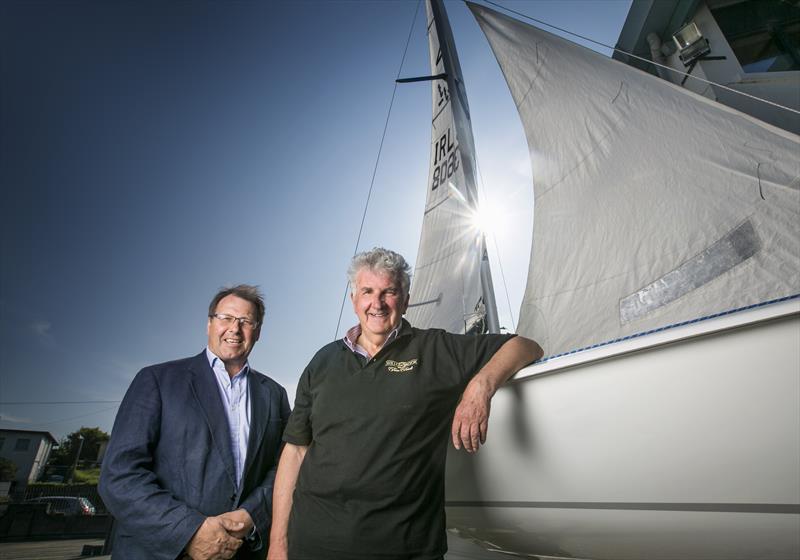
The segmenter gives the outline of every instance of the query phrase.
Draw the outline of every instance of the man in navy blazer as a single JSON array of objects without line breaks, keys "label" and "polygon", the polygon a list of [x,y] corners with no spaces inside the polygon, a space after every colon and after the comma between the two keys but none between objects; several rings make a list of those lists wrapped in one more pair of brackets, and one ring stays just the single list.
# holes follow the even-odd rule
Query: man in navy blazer
[{"label": "man in navy blazer", "polygon": [[219,291],[208,308],[208,347],[197,356],[143,368],[133,380],[118,411],[102,467],[99,492],[116,521],[112,555],[115,560],[174,559],[265,558],[270,528],[273,486],[282,433],[290,412],[286,391],[279,384],[249,367],[247,358],[259,336],[264,314],[263,298],[254,286],[241,285]]}]

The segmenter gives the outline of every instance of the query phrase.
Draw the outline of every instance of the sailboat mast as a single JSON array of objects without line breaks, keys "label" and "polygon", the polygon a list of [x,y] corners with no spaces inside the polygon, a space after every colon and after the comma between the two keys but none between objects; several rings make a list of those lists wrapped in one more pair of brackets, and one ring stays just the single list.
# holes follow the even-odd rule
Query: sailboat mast
[{"label": "sailboat mast", "polygon": [[[477,211],[478,201],[475,176],[476,178],[475,150],[468,104],[461,70],[450,25],[442,0],[427,0],[438,40],[439,51],[436,56],[443,62],[448,95],[453,116],[453,123],[458,140],[461,164],[463,165],[464,181],[464,194],[467,204],[473,211]],[[480,260],[480,281],[485,317],[485,330],[492,333],[499,333],[500,329],[492,278],[484,233],[480,232],[478,239]]]},{"label": "sailboat mast", "polygon": [[482,234],[480,239],[482,256],[481,261],[480,272],[486,316],[486,328],[488,333],[500,333],[500,328],[490,266],[485,240],[485,236]]}]

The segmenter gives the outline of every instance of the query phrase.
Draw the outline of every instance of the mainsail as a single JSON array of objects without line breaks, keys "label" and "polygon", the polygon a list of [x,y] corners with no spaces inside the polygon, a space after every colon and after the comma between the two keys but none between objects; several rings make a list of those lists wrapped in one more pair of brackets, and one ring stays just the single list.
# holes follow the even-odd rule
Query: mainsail
[{"label": "mainsail", "polygon": [[478,201],[475,178],[474,144],[464,85],[451,31],[441,0],[431,0],[426,3],[431,71],[434,76],[432,91],[433,112],[430,167],[424,219],[413,279],[408,317],[413,325],[423,328],[442,328],[456,333],[498,331],[496,309],[484,237],[477,225]]},{"label": "mainsail", "polygon": [[800,290],[800,143],[798,137],[526,24],[474,4],[469,4],[505,75],[523,123],[529,147],[534,183],[534,217],[532,255],[518,332],[539,341],[552,356],[750,306],[796,297]]}]

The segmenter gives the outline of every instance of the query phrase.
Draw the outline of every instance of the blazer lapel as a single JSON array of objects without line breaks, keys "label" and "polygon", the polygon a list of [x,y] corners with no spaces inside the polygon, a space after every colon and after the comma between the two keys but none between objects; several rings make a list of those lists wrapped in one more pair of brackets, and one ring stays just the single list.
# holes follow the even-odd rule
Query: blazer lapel
[{"label": "blazer lapel", "polygon": [[236,477],[228,422],[219,393],[219,389],[213,371],[209,364],[204,350],[193,362],[190,368],[192,373],[191,380],[192,391],[200,406],[211,434],[213,443],[222,460],[223,465],[234,486],[236,486]]},{"label": "blazer lapel", "polygon": [[267,381],[263,376],[251,369],[249,383],[251,415],[251,422],[248,440],[247,455],[244,470],[243,480],[254,461],[257,456],[262,443],[270,415],[270,411],[272,400]]}]

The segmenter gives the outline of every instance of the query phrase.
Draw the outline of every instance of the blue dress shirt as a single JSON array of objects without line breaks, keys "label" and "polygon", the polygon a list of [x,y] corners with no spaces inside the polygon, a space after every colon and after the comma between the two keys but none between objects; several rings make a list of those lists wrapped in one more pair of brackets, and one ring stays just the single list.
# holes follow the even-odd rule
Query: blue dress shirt
[{"label": "blue dress shirt", "polygon": [[251,405],[249,395],[249,363],[245,364],[243,368],[232,377],[227,373],[223,361],[207,348],[206,351],[210,366],[214,372],[222,401],[228,421],[233,456],[236,469],[236,484],[241,487],[242,477],[246,458],[251,419]]}]

